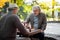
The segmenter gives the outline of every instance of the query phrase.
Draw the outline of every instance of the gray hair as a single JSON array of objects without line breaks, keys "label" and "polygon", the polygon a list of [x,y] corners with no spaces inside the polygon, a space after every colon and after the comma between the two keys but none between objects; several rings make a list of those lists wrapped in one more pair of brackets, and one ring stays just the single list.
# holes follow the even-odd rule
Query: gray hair
[{"label": "gray hair", "polygon": [[40,6],[36,5],[38,6],[33,6],[32,10],[38,9],[39,10],[40,10]]}]

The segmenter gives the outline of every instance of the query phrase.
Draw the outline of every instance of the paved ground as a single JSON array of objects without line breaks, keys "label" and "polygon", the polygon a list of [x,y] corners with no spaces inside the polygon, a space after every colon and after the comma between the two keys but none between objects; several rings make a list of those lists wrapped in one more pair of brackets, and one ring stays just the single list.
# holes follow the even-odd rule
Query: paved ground
[{"label": "paved ground", "polygon": [[49,23],[48,22],[47,27],[45,31],[45,33],[54,34],[60,35],[60,23]]},{"label": "paved ground", "polygon": [[52,37],[58,39],[56,40],[60,40],[60,23],[48,23],[47,25],[47,29],[45,30],[45,34],[48,34],[46,36]]}]

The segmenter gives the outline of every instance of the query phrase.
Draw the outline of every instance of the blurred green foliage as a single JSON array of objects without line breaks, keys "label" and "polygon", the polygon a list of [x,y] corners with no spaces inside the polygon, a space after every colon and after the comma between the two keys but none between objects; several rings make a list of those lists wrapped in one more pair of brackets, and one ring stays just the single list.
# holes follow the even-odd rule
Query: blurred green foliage
[{"label": "blurred green foliage", "polygon": [[[28,15],[29,15],[32,10],[32,7],[35,5],[39,5],[41,9],[46,15],[48,18],[52,18],[52,11],[56,10],[60,11],[60,8],[53,8],[49,6],[59,6],[60,4],[54,0],[51,2],[39,2],[38,4],[37,0],[33,1],[32,2],[29,6],[27,2],[26,4],[24,0],[11,0],[10,3],[16,3],[19,7],[19,11],[17,15],[22,19],[25,20],[27,16]],[[3,6],[3,8],[4,8],[4,7]]]}]

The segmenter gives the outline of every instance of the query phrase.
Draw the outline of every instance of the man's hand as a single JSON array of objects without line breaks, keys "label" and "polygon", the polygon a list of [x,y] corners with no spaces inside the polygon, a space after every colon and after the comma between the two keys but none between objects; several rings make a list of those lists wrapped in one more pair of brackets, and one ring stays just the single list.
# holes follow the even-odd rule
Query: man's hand
[{"label": "man's hand", "polygon": [[41,32],[44,32],[42,29]]},{"label": "man's hand", "polygon": [[30,37],[32,35],[34,35],[40,33],[41,31],[42,30],[39,29],[29,32]]},{"label": "man's hand", "polygon": [[[40,32],[44,32],[44,31],[40,29],[36,29],[40,31]],[[35,29],[31,29],[31,32],[35,31]]]}]

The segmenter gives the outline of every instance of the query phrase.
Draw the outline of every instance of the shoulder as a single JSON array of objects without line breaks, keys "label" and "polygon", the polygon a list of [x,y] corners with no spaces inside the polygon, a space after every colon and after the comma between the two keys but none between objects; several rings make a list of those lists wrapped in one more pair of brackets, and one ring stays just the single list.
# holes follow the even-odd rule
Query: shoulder
[{"label": "shoulder", "polygon": [[11,19],[19,19],[19,17],[17,15],[13,14],[9,16]]},{"label": "shoulder", "polygon": [[41,13],[43,12],[39,13],[43,16],[46,16],[45,13]]},{"label": "shoulder", "polygon": [[29,18],[33,16],[33,13],[30,13],[27,17]]},{"label": "shoulder", "polygon": [[18,17],[18,15],[12,14],[11,17]]},{"label": "shoulder", "polygon": [[12,21],[16,21],[15,22],[20,20],[18,16],[16,15],[11,15],[10,18]]},{"label": "shoulder", "polygon": [[34,15],[32,14],[34,13],[30,13],[30,16]]}]

